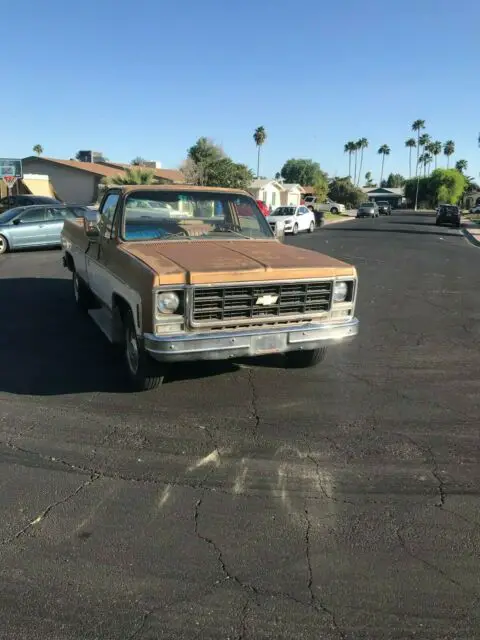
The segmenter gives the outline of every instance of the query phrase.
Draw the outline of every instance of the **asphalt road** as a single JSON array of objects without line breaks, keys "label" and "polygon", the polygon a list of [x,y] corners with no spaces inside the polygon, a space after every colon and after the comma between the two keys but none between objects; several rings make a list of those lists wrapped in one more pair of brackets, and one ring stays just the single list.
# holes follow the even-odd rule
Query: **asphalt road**
[{"label": "asphalt road", "polygon": [[480,308],[480,249],[469,244],[458,230],[436,228],[431,217],[406,213],[373,220],[350,220],[286,242],[326,252],[357,265],[360,279],[358,311],[362,332],[355,343],[331,350],[325,363],[310,371],[285,371],[277,358],[262,362],[177,368],[162,390],[139,395],[125,393],[117,364],[98,329],[74,309],[68,275],[61,267],[59,250],[21,253],[0,257],[0,512],[0,637],[10,640],[237,639],[480,639],[480,452],[479,441],[480,381],[479,330]]}]

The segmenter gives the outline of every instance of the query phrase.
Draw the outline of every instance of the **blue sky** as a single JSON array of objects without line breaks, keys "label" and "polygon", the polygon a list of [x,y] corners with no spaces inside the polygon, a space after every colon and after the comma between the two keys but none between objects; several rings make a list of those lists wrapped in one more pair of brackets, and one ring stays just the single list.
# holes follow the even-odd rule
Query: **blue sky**
[{"label": "blue sky", "polygon": [[177,167],[186,154],[186,150],[201,134],[214,138],[234,160],[256,167],[256,152],[252,137],[255,126],[264,125],[269,136],[263,151],[261,174],[273,175],[289,157],[314,158],[331,175],[346,175],[349,166],[342,147],[346,141],[365,137],[371,142],[364,159],[364,171],[371,170],[377,180],[381,165],[378,147],[385,142],[392,148],[385,169],[408,173],[408,153],[404,146],[413,119],[421,118],[427,121],[427,130],[436,140],[454,139],[457,149],[454,159],[465,158],[469,163],[468,174],[479,178],[480,152],[476,139],[480,130],[480,85],[478,39],[480,8],[479,0],[338,0],[334,2],[269,0],[184,0],[178,4],[161,0],[83,0],[74,4],[61,0],[24,0],[18,28],[13,14],[9,17],[11,28],[2,32],[3,51],[13,66],[4,66],[2,157],[22,157],[30,154],[33,144],[42,143],[46,156],[70,158],[80,149],[98,149],[112,160],[128,162],[137,155],[162,162],[164,167]]}]

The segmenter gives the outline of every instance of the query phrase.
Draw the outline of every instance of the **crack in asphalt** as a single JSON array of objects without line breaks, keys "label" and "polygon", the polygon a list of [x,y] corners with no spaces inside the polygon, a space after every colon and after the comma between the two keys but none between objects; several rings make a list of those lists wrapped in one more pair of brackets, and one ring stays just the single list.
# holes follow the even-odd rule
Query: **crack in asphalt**
[{"label": "crack in asphalt", "polygon": [[257,391],[255,386],[254,375],[254,370],[250,368],[248,371],[248,380],[251,391],[251,399],[250,403],[251,409],[251,414],[255,422],[253,429],[253,437],[256,438],[258,434],[258,431],[261,419],[258,409],[258,396]]},{"label": "crack in asphalt", "polygon": [[438,462],[431,446],[424,444],[423,445],[419,443],[406,434],[399,433],[398,436],[407,440],[426,455],[427,459],[431,467],[430,472],[434,479],[436,480],[437,484],[439,500],[435,506],[442,509],[444,507],[447,497],[445,489],[445,482],[440,475]]},{"label": "crack in asphalt", "polygon": [[139,638],[146,626],[148,619],[153,615],[154,611],[151,610],[144,613],[141,620],[137,626],[133,631],[127,638],[127,640],[134,640],[135,638]]},{"label": "crack in asphalt", "polygon": [[[331,620],[332,628],[338,635],[341,640],[345,640],[346,636],[338,626],[334,614],[317,599],[313,591],[313,574],[310,562],[310,529],[311,525],[308,519],[308,536],[306,536],[306,543],[308,547],[308,552],[307,563],[309,567],[309,601],[307,602],[283,591],[278,591],[257,587],[247,582],[242,581],[239,577],[230,571],[225,560],[221,549],[213,539],[201,533],[199,525],[200,517],[200,508],[203,504],[205,495],[203,488],[200,498],[196,501],[194,511],[194,532],[197,538],[212,549],[220,566],[224,579],[219,582],[231,581],[239,588],[247,593],[250,597],[248,603],[252,597],[256,602],[259,596],[268,597],[275,597],[287,600],[303,607],[307,607],[315,611],[320,614],[327,614]],[[244,638],[241,634],[242,630],[240,632],[240,638]]]},{"label": "crack in asphalt", "polygon": [[65,504],[71,500],[88,486],[97,480],[99,476],[94,474],[89,477],[89,479],[80,485],[72,492],[64,498],[56,501],[47,506],[40,514],[21,529],[11,536],[2,540],[0,544],[4,545],[9,544],[29,531],[32,527],[41,522],[48,516],[53,509],[60,505]]},{"label": "crack in asphalt", "polygon": [[321,468],[319,463],[314,456],[311,451],[306,457],[315,467],[315,469],[320,489],[325,498],[335,503],[347,504],[356,505],[354,502],[346,499],[339,499],[334,496],[329,494],[325,488],[322,481],[322,473]]},{"label": "crack in asphalt", "polygon": [[246,632],[246,621],[250,607],[250,600],[247,598],[244,605],[242,609],[240,621],[240,630],[237,636],[236,640],[244,640]]}]

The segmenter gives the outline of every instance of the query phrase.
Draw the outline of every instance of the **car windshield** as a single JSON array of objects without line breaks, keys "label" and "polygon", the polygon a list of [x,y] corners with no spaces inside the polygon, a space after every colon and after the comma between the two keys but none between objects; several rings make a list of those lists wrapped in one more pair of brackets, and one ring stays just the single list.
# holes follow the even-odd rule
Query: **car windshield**
[{"label": "car windshield", "polygon": [[363,203],[359,206],[367,208],[369,207],[373,207],[374,205],[374,203],[370,202],[365,202],[367,203]]},{"label": "car windshield", "polygon": [[190,239],[200,238],[205,239],[237,238],[258,239],[272,238],[272,231],[253,199],[245,195],[219,192],[171,191],[134,191],[128,195],[125,204],[123,236],[127,241],[164,240],[183,238]]},{"label": "car windshield", "polygon": [[9,222],[13,219],[24,210],[24,207],[17,207],[8,210],[1,214],[0,215],[0,224]]},{"label": "car windshield", "polygon": [[279,207],[273,211],[271,215],[274,216],[293,216],[295,213],[295,207]]},{"label": "car windshield", "polygon": [[381,201],[377,202],[378,205],[383,206],[388,206],[389,204],[388,202],[384,201]]}]

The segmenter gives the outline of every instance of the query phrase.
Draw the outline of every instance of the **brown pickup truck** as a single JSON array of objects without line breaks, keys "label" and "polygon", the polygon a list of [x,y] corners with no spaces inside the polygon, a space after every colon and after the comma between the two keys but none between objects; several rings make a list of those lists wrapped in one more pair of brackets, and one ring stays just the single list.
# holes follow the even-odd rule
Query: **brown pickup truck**
[{"label": "brown pickup truck", "polygon": [[65,221],[62,238],[64,264],[72,273],[74,297],[78,306],[89,313],[113,344],[121,347],[132,388],[136,390],[152,389],[162,383],[167,364],[182,361],[228,359],[284,352],[287,367],[309,367],[323,360],[327,346],[351,339],[358,333],[358,321],[354,315],[357,287],[357,273],[353,266],[314,251],[286,245],[277,239],[253,198],[244,191],[178,185],[136,186],[108,189],[98,210],[84,218]]}]

